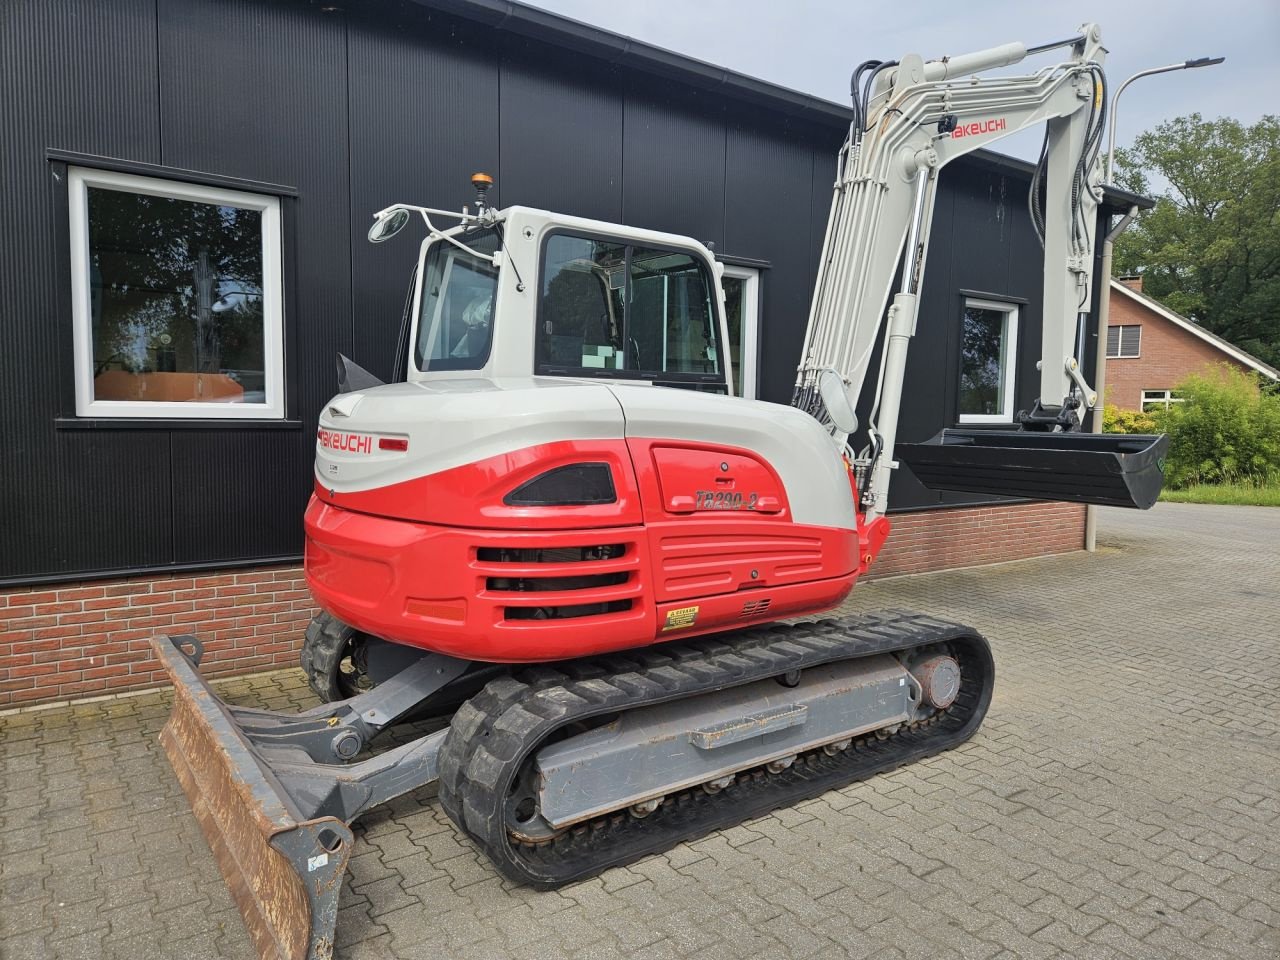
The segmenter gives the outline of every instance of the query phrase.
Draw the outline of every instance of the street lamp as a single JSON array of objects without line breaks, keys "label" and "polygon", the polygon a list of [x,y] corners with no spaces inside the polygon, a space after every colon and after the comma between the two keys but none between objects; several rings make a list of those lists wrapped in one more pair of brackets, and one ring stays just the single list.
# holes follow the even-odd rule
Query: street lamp
[{"label": "street lamp", "polygon": [[1148,76],[1168,72],[1216,65],[1224,62],[1225,57],[1202,57],[1164,66],[1141,71],[1129,77],[1119,88],[1112,99],[1111,112],[1111,127],[1109,135],[1106,171],[1106,182],[1113,183],[1115,138],[1118,116],[1118,102],[1121,95],[1128,86],[1136,80]]}]

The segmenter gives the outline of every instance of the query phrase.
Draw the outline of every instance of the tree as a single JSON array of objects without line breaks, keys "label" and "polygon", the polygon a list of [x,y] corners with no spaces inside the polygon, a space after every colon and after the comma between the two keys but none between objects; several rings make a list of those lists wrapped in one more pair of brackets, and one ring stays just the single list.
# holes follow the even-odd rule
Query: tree
[{"label": "tree", "polygon": [[1151,195],[1153,185],[1168,184],[1157,196],[1157,207],[1145,213],[1116,243],[1115,265],[1117,274],[1141,273],[1145,293],[1272,365],[1280,365],[1280,118],[1272,114],[1247,127],[1231,117],[1205,121],[1198,113],[1167,122],[1139,136],[1131,149],[1117,152],[1117,182],[1131,191]]}]

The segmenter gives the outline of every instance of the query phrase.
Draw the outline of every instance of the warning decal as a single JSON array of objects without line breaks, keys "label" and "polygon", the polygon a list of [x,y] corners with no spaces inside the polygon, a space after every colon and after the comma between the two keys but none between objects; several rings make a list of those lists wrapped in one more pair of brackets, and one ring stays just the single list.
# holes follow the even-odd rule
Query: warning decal
[{"label": "warning decal", "polygon": [[663,632],[691,627],[696,623],[697,615],[700,609],[697,605],[669,610],[666,614],[665,623],[662,628]]}]

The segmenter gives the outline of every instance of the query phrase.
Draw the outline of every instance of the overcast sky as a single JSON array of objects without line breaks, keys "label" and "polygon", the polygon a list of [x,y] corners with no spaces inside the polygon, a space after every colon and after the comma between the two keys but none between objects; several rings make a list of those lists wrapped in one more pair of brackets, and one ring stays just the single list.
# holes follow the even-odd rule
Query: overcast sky
[{"label": "overcast sky", "polygon": [[[826,99],[848,104],[849,75],[865,59],[894,59],[913,51],[926,59],[969,52],[1017,40],[1032,45],[1070,36],[1081,22],[1093,19],[1101,25],[1108,57],[1105,65],[1113,91],[1128,76],[1142,69],[1204,56],[1227,56],[1226,64],[1146,78],[1132,84],[1120,102],[1119,146],[1162,121],[1197,110],[1207,118],[1229,115],[1249,124],[1267,113],[1280,113],[1280,5],[1276,0],[1157,0],[1068,3],[1061,0],[785,0],[640,0],[631,3],[595,0],[527,0],[547,10]],[[1035,159],[1041,134],[1028,131],[995,146],[1004,152]]]}]

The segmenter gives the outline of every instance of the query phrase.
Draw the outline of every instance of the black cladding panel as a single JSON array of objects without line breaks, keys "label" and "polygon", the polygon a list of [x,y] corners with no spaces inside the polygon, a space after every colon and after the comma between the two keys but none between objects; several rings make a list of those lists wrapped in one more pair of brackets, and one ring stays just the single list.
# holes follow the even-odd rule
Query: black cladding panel
[{"label": "black cladding panel", "polygon": [[617,71],[555,57],[555,51],[539,43],[512,41],[502,61],[500,100],[501,185],[505,204],[529,206],[609,222],[622,221],[623,149],[623,83]]},{"label": "black cladding panel", "polygon": [[172,433],[173,495],[173,562],[181,564],[295,555],[301,550],[303,513],[312,485],[312,466],[315,445],[313,432],[244,429],[236,431],[189,430]]},{"label": "black cladding panel", "polygon": [[763,273],[758,350],[762,359],[758,398],[789,404],[806,323],[817,253],[811,234],[812,133],[791,130],[781,117],[764,123],[759,116],[734,118],[727,130],[724,253],[766,260],[771,265]]},{"label": "black cladding panel", "polygon": [[650,80],[630,82],[624,108],[624,137],[625,175],[623,183],[623,221],[630,225],[681,234],[722,247],[725,213],[726,129],[721,105],[708,95]]},{"label": "black cladding panel", "polygon": [[[455,210],[474,197],[468,178],[478,170],[495,175],[494,203],[524,204],[712,240],[721,254],[769,261],[762,273],[760,396],[789,401],[827,216],[842,123],[821,126],[557,46],[396,0],[331,5],[277,0],[7,0],[0,15],[0,163],[6,200],[0,207],[0,317],[6,325],[0,360],[0,424],[11,453],[0,476],[0,580],[297,556],[302,549],[301,515],[310,489],[316,416],[335,389],[333,355],[340,349],[381,377],[390,377],[406,286],[422,232],[410,230],[375,248],[364,240],[371,213],[397,200]],[[231,423],[195,428],[69,428],[57,418],[73,418],[64,174],[45,157],[48,148],[289,185],[297,194],[283,199],[287,394],[292,427],[269,429]],[[956,422],[960,289],[1023,298],[1017,402],[1026,407],[1036,397],[1041,259],[1025,209],[1025,178],[965,160],[943,173],[922,301],[921,324],[908,369],[901,436],[921,440]],[[904,470],[892,488],[896,508],[937,504]]]},{"label": "black cladding panel", "polygon": [[334,390],[333,357],[338,350],[350,351],[350,271],[347,138],[346,30],[341,14],[326,14],[316,6],[246,0],[160,0],[160,77],[164,164],[297,187],[299,199],[286,201],[285,272],[297,270],[297,282],[286,287],[285,319],[292,332],[291,378],[297,390],[291,416],[313,423],[321,405]]},{"label": "black cladding panel", "polygon": [[[365,238],[373,213],[396,202],[453,210],[472,201],[471,174],[484,171],[497,179],[489,202],[502,206],[504,178],[499,163],[499,65],[495,45],[480,30],[420,8],[402,7],[389,11],[353,8],[348,15],[349,122],[352,301],[352,359],[384,380],[391,376],[407,283],[424,232],[415,223],[384,244],[372,245]],[[449,228],[457,223],[441,217],[437,226]]]}]

